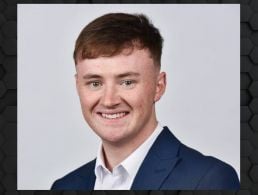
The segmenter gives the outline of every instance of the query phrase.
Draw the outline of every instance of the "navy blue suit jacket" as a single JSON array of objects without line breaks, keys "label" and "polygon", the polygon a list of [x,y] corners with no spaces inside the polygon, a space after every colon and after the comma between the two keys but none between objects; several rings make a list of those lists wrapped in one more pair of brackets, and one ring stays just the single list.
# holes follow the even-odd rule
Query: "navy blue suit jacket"
[{"label": "navy blue suit jacket", "polygon": [[[240,186],[238,177],[234,169],[229,165],[213,157],[205,156],[181,143],[170,131],[166,126],[163,130],[154,143],[148,153],[138,171],[131,187],[132,190],[206,190],[239,189]],[[62,178],[55,181],[51,188],[53,190],[93,190],[96,178],[94,172],[95,164],[96,160],[93,160],[68,174]]]}]

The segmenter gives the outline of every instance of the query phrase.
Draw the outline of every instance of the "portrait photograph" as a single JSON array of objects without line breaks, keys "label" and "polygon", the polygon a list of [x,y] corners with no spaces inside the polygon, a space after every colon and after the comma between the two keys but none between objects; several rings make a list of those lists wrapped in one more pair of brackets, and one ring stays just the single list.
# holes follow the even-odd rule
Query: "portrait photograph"
[{"label": "portrait photograph", "polygon": [[240,65],[240,5],[232,4],[132,4],[19,4],[17,17],[18,99],[17,190],[238,190],[240,186]]}]

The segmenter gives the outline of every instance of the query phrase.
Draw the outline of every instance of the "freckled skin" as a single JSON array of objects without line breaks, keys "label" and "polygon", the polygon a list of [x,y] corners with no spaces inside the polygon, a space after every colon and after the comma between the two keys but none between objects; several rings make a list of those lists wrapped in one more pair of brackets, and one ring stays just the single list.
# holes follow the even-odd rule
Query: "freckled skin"
[{"label": "freckled skin", "polygon": [[[83,114],[86,121],[96,134],[102,139],[103,143],[119,147],[127,146],[133,148],[138,147],[153,131],[157,124],[155,109],[155,101],[158,101],[165,91],[166,81],[165,74],[164,72],[160,73],[158,69],[154,64],[149,52],[147,49],[134,49],[132,53],[128,55],[122,53],[112,57],[100,57],[93,59],[85,59],[78,62],[76,68],[76,81],[77,89],[80,99]],[[125,111],[129,113],[125,116],[118,120],[110,122],[111,121],[103,118],[97,113],[100,111],[108,111],[112,112],[121,111]],[[102,84],[96,88],[88,85],[83,77],[85,74],[92,74],[101,76],[97,80]],[[137,77],[131,77],[119,78],[116,76],[127,72],[134,72],[140,75]],[[128,87],[121,84],[123,79],[136,80],[136,83]]]}]

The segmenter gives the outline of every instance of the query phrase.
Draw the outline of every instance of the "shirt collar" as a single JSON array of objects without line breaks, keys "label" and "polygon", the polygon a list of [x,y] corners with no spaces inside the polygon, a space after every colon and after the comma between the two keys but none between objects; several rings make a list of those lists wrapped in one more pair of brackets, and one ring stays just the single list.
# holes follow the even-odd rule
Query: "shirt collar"
[{"label": "shirt collar", "polygon": [[[119,169],[123,169],[128,173],[129,177],[133,178],[135,177],[138,170],[149,150],[153,144],[156,139],[163,129],[163,126],[158,122],[157,126],[153,132],[140,146],[123,161],[112,170]],[[95,169],[95,173],[96,177],[102,181],[105,174],[111,173],[106,167],[104,161],[102,146],[101,142],[98,149],[96,162]]]},{"label": "shirt collar", "polygon": [[104,173],[108,173],[110,172],[106,167],[104,161],[103,153],[102,148],[102,142],[99,146],[97,154],[95,169],[94,172],[95,170],[95,174],[98,179],[102,180],[104,176]]},{"label": "shirt collar", "polygon": [[123,161],[122,160],[121,164],[126,170],[129,174],[130,177],[134,178],[136,175],[141,165],[149,150],[160,133],[163,129],[163,128],[159,122],[157,125],[157,126],[153,132],[140,146]]}]

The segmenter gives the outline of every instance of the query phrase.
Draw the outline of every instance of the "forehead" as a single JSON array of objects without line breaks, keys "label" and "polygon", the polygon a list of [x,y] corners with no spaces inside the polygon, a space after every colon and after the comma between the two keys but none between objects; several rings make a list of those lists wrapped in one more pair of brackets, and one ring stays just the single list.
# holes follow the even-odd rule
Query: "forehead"
[{"label": "forehead", "polygon": [[90,73],[91,74],[121,74],[127,72],[137,72],[141,74],[143,74],[149,72],[153,72],[155,69],[154,61],[150,54],[149,50],[145,49],[135,49],[130,52],[123,50],[119,55],[108,57],[100,57],[92,59],[85,59],[78,62],[76,66],[77,74],[82,75]]}]

